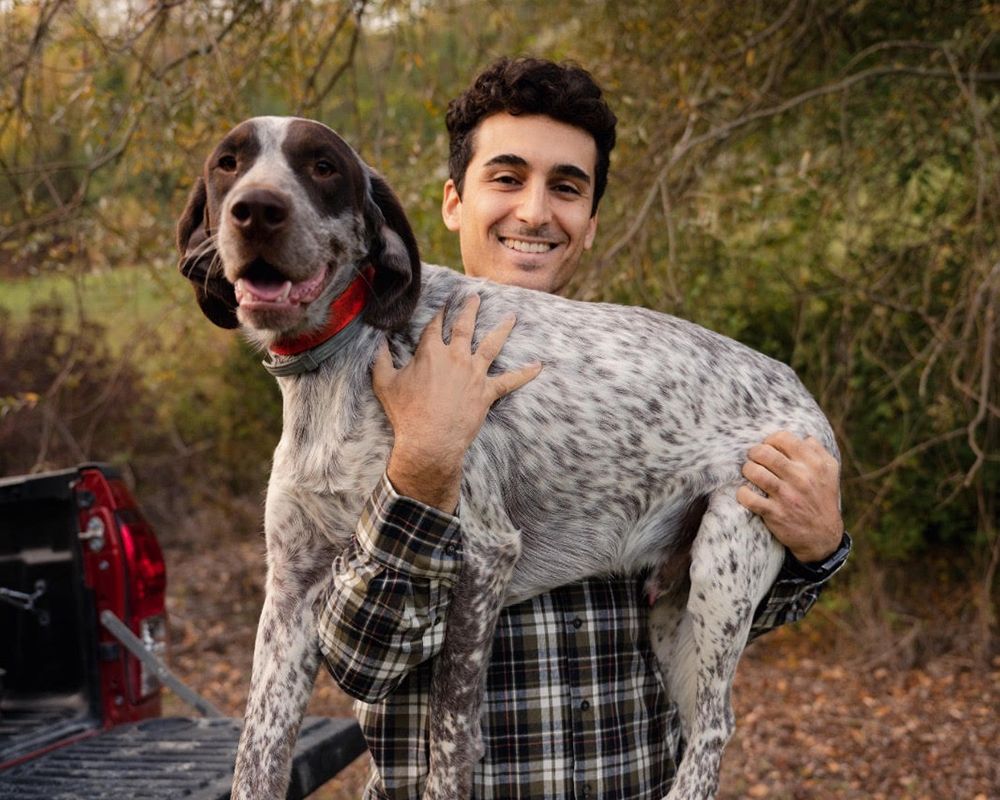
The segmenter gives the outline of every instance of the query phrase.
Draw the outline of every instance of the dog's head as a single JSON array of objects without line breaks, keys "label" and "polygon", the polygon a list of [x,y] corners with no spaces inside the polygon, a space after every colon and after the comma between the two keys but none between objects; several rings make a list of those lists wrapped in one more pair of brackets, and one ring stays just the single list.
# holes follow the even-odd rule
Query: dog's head
[{"label": "dog's head", "polygon": [[375,268],[364,316],[367,323],[387,330],[399,327],[410,317],[419,293],[420,265],[416,241],[401,205],[385,181],[368,167],[345,141],[322,123],[296,118],[259,117],[239,124],[222,139],[205,163],[203,175],[196,181],[176,229],[181,271],[192,283],[202,312],[218,326],[232,328],[242,324],[265,342],[304,334],[325,324],[330,300],[339,295],[368,264]]}]

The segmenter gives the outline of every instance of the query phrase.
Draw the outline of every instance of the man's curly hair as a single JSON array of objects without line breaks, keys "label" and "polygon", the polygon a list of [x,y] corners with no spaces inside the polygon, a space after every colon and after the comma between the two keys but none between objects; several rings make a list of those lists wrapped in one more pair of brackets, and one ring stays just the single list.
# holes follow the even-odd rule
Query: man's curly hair
[{"label": "man's curly hair", "polygon": [[586,131],[595,141],[597,152],[594,194],[591,215],[595,214],[606,187],[611,151],[615,144],[617,119],[603,98],[602,91],[588,71],[572,63],[557,63],[542,59],[526,57],[513,59],[504,57],[488,66],[468,89],[449,104],[446,121],[450,139],[449,152],[449,173],[461,197],[467,167],[472,157],[475,131],[482,120],[496,113],[505,112],[514,115],[543,115]]}]

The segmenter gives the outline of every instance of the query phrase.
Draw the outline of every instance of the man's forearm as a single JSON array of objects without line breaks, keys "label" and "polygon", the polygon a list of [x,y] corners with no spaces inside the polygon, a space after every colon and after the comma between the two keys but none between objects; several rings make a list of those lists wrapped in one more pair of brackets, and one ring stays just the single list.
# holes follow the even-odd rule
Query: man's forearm
[{"label": "man's forearm", "polygon": [[435,459],[404,442],[397,442],[394,446],[387,465],[387,476],[398,493],[440,510],[447,514],[455,514],[458,505],[462,472],[462,458]]},{"label": "man's forearm", "polygon": [[333,565],[333,586],[317,610],[320,648],[329,671],[345,693],[370,703],[388,694],[414,667],[437,654],[443,642],[446,617],[452,586],[459,575],[462,560],[461,541],[458,519],[397,493],[384,475],[363,509],[351,547]]}]

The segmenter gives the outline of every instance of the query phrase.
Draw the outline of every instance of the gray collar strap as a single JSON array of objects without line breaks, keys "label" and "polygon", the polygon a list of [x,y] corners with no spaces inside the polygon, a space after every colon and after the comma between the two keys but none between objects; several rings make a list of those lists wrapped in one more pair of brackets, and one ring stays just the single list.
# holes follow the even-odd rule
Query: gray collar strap
[{"label": "gray collar strap", "polygon": [[274,377],[285,377],[297,375],[316,370],[322,363],[336,354],[353,338],[353,334],[362,321],[359,315],[335,335],[316,346],[299,354],[288,356],[277,356],[271,352],[262,363],[265,369]]}]

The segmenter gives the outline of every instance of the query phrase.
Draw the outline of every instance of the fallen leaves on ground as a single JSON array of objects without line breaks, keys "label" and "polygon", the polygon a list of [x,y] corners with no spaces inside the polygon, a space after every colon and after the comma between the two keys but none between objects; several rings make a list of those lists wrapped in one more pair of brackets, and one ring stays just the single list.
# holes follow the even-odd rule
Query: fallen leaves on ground
[{"label": "fallen leaves on ground", "polygon": [[996,758],[1000,741],[1000,657],[985,669],[957,657],[941,657],[916,670],[865,669],[863,654],[832,649],[818,651],[792,627],[770,633],[750,646],[742,662],[734,690],[737,730],[726,751],[719,800],[735,800],[746,796],[779,800],[842,798],[846,800],[978,800],[1000,798],[1000,761]]},{"label": "fallen leaves on ground", "polygon": [[[818,643],[814,628],[804,632],[799,625],[775,631],[751,644],[742,660],[734,691],[737,731],[726,750],[718,799],[761,798],[776,800],[1000,800],[1000,657],[984,668],[956,656],[938,658],[917,669],[866,668],[863,654],[844,646],[838,650]],[[263,591],[264,567],[263,542],[255,536],[251,541],[220,543],[208,550],[189,542],[167,548],[171,626],[170,666],[180,678],[227,713],[241,717],[248,687],[256,623]],[[313,796],[325,800],[343,800],[360,797],[368,767],[363,756]],[[351,702],[323,672],[309,707],[309,714],[343,716],[351,714]],[[169,694],[165,700],[165,714],[189,715],[193,712]]]}]

